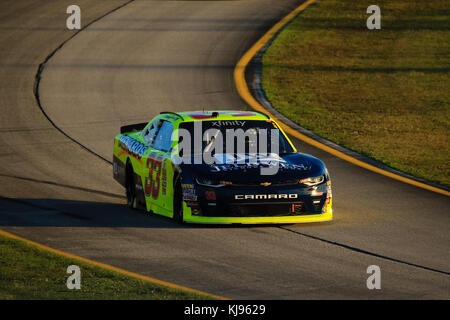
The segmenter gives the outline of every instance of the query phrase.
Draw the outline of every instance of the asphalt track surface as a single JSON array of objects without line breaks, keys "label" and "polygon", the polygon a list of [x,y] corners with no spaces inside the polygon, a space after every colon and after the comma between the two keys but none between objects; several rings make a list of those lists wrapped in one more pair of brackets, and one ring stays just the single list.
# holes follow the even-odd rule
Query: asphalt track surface
[{"label": "asphalt track surface", "polygon": [[[334,221],[329,223],[280,226],[180,226],[168,219],[129,210],[124,205],[124,190],[113,180],[111,166],[113,138],[121,125],[149,120],[161,111],[180,111],[204,109],[247,109],[234,87],[233,70],[239,58],[270,26],[301,3],[293,0],[215,1],[100,1],[77,0],[82,12],[82,26],[95,21],[77,34],[65,28],[66,9],[73,1],[8,1],[0,2],[0,143],[0,228],[57,249],[156,278],[231,298],[262,299],[449,299],[450,198],[393,180],[353,165],[294,139],[299,151],[312,154],[324,160],[332,176],[333,188]],[[381,269],[381,290],[368,290],[366,285],[368,265],[378,265]],[[39,64],[63,43],[43,68],[39,85],[40,108],[33,93]]]}]

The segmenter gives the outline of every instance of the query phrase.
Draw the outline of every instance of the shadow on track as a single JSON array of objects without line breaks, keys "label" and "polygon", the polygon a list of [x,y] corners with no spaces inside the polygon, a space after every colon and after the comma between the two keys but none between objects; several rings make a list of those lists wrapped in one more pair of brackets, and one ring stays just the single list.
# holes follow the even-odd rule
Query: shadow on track
[{"label": "shadow on track", "polygon": [[[219,229],[230,228],[279,227],[279,224],[256,225],[242,225],[238,224],[224,225],[194,224],[185,224],[181,225],[169,218],[139,210],[134,210],[130,209],[123,204],[68,200],[52,199],[0,198],[0,228],[5,226],[9,227],[13,226],[20,227],[102,227],[125,228],[188,228]],[[294,226],[292,224],[283,226]]]}]

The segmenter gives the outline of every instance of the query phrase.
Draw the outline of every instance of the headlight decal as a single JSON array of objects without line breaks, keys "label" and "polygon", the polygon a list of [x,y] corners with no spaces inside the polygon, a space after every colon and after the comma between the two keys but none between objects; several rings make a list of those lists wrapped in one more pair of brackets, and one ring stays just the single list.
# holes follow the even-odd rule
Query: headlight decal
[{"label": "headlight decal", "polygon": [[325,176],[323,175],[315,177],[311,177],[299,180],[300,185],[301,184],[304,184],[308,186],[314,186],[323,183],[325,180]]}]

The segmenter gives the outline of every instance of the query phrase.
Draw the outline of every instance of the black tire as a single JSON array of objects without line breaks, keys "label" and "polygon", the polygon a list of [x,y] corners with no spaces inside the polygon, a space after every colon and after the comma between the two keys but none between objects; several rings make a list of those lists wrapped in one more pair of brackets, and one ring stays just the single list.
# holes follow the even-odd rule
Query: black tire
[{"label": "black tire", "polygon": [[126,190],[127,206],[132,209],[137,209],[137,201],[135,183],[134,171],[133,170],[132,166],[129,161],[126,166],[126,181],[125,186],[126,184]]},{"label": "black tire", "polygon": [[181,184],[178,180],[175,184],[174,191],[174,202],[173,206],[174,210],[173,218],[176,222],[180,224],[184,224],[183,214],[182,197],[182,193]]}]

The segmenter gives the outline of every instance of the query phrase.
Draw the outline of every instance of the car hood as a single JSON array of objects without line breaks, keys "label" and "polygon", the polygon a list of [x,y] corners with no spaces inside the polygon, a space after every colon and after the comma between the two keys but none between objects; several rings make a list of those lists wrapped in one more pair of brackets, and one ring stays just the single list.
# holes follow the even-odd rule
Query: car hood
[{"label": "car hood", "polygon": [[[222,181],[245,182],[253,181],[256,182],[264,182],[285,181],[323,175],[326,171],[324,163],[320,160],[310,155],[298,153],[291,153],[289,154],[283,154],[279,155],[273,154],[263,156],[259,155],[237,154],[216,154],[214,157],[216,161],[212,164],[208,164],[204,163],[200,164],[181,165],[183,171],[190,170],[195,177],[199,177]],[[244,162],[246,163],[239,163],[239,161]]]}]

